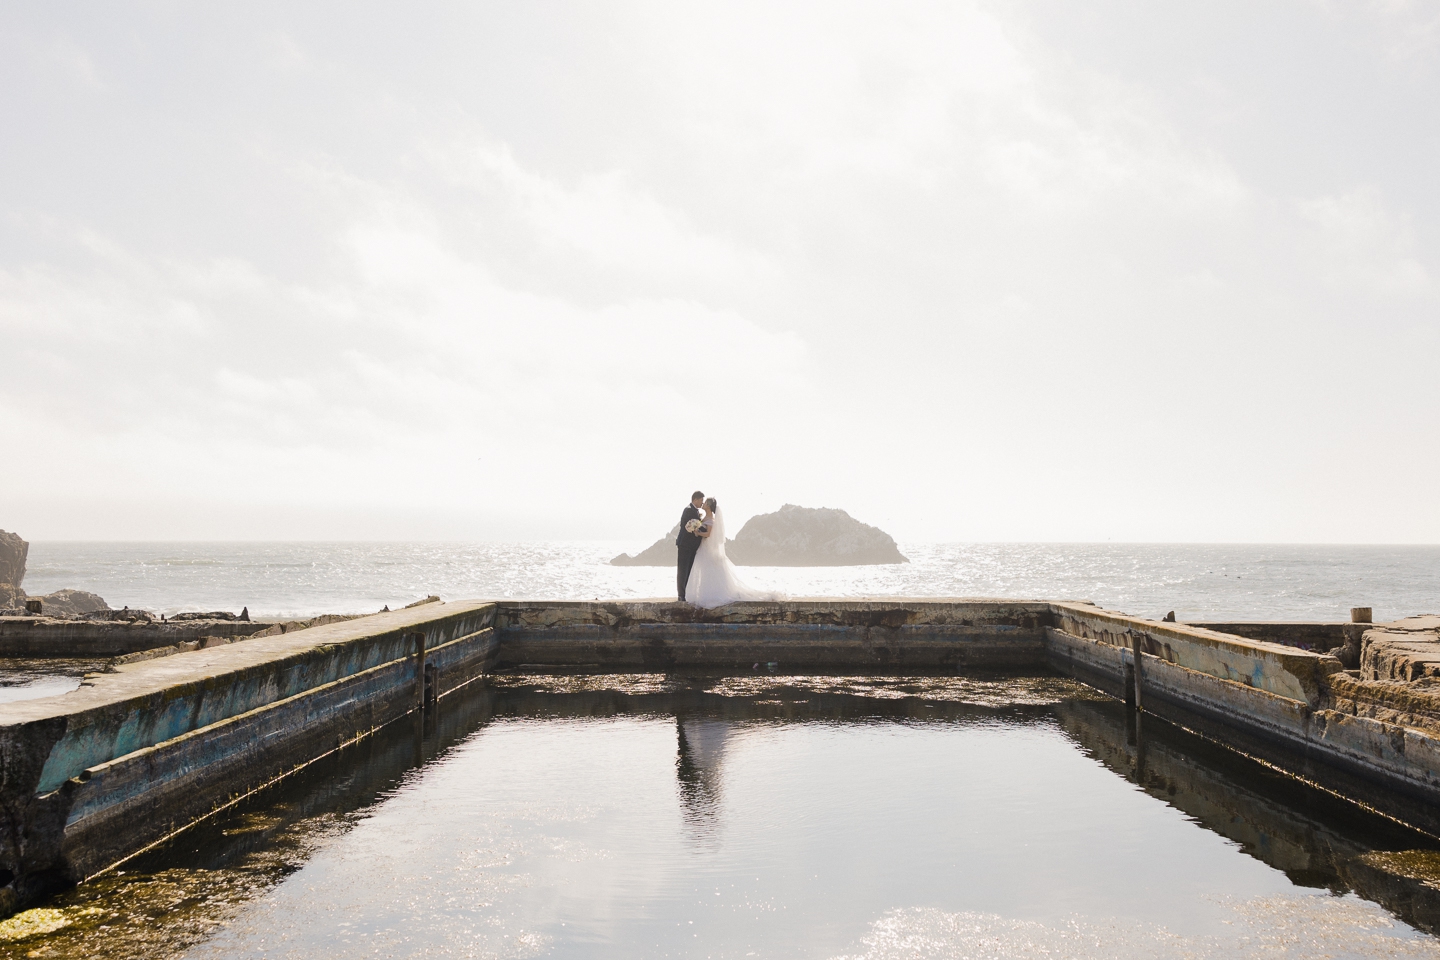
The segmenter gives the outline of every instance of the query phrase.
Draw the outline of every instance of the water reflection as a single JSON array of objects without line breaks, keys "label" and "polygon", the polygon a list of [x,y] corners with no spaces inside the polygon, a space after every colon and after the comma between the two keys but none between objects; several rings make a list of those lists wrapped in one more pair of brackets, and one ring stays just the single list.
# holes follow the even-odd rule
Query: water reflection
[{"label": "water reflection", "polygon": [[0,703],[37,699],[66,694],[78,688],[85,674],[103,670],[109,661],[105,658],[0,658]]},{"label": "water reflection", "polygon": [[650,677],[511,677],[442,701],[418,724],[388,728],[101,879],[52,901],[70,926],[0,950],[57,957],[330,957],[347,951],[396,955],[595,956],[703,955],[909,956],[927,941],[940,954],[1024,955],[1085,931],[1087,956],[1224,956],[1238,951],[1227,923],[1259,924],[1256,942],[1289,957],[1306,936],[1316,951],[1350,956],[1346,938],[1363,929],[1369,956],[1432,956],[1432,941],[1414,941],[1351,890],[1430,930],[1440,913],[1432,887],[1403,879],[1440,871],[1440,857],[1408,830],[1323,803],[1314,792],[1171,726],[1058,678]]},{"label": "water reflection", "polygon": [[[1152,717],[1142,718],[1127,710],[1121,717],[1107,705],[1070,701],[1055,708],[1068,732],[1098,761],[1232,842],[1246,853],[1283,872],[1296,886],[1327,889],[1336,895],[1350,891],[1382,904],[1422,929],[1440,934],[1440,854],[1430,851],[1427,839],[1378,817],[1365,816],[1354,807],[1260,765],[1240,762],[1222,747]],[[1385,857],[1375,851],[1405,851]],[[1152,735],[1142,735],[1142,722]]]},{"label": "water reflection", "polygon": [[677,742],[676,773],[679,799],[688,835],[700,846],[713,848],[719,842],[721,823],[722,766],[726,741],[732,726],[728,721],[692,717],[676,716]]}]

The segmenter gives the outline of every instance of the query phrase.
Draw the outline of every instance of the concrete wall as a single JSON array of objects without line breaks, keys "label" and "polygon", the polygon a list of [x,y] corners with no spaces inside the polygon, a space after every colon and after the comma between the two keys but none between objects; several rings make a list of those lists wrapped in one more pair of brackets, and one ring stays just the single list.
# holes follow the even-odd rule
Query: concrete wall
[{"label": "concrete wall", "polygon": [[119,666],[67,695],[0,706],[0,913],[60,884],[76,881],[201,818],[229,800],[415,709],[418,663],[413,636],[421,633],[442,694],[491,669],[518,671],[680,671],[824,673],[956,672],[1055,668],[1123,697],[1139,641],[1145,708],[1196,730],[1210,722],[1221,732],[1205,735],[1318,782],[1337,783],[1320,769],[1342,771],[1354,786],[1379,785],[1382,796],[1419,798],[1394,814],[1440,835],[1440,816],[1428,813],[1440,796],[1440,704],[1430,714],[1397,712],[1393,695],[1345,674],[1334,656],[1196,627],[1125,616],[1082,603],[964,599],[813,600],[737,604],[709,612],[668,601],[440,603]]},{"label": "concrete wall", "polygon": [[[1135,618],[1081,603],[981,600],[815,600],[735,604],[710,612],[668,602],[498,602],[495,624],[500,638],[497,670],[748,670],[773,663],[778,672],[1031,669],[1042,662],[1121,697],[1134,670],[1133,643],[1140,642],[1145,708],[1186,724],[1198,716],[1252,738],[1253,753],[1319,783],[1379,786],[1365,800],[1440,836],[1440,817],[1423,812],[1440,794],[1440,729],[1418,728],[1397,713],[1356,707],[1361,696],[1335,656],[1282,643],[1250,639],[1194,626]],[[1350,700],[1341,702],[1335,691],[1343,686]],[[1440,717],[1439,694],[1433,715]]]},{"label": "concrete wall", "polygon": [[0,868],[8,882],[0,894],[0,909],[10,909],[59,884],[79,880],[208,813],[221,804],[412,710],[416,704],[416,635],[423,635],[427,661],[438,669],[439,692],[446,692],[480,674],[496,654],[491,603],[438,604],[122,666],[115,673],[92,675],[80,689],[64,696],[0,705]]},{"label": "concrete wall", "polygon": [[[1120,696],[1134,667],[1131,641],[1141,638],[1144,708],[1185,724],[1192,714],[1253,737],[1253,748],[1234,746],[1330,789],[1337,789],[1431,834],[1440,837],[1440,818],[1431,807],[1440,799],[1440,728],[1425,728],[1394,709],[1396,693],[1357,680],[1342,669],[1336,657],[1261,641],[1250,641],[1184,625],[1148,621],[1072,604],[1054,604],[1057,626],[1047,631],[1048,661],[1054,667]],[[1375,703],[1385,696],[1393,708],[1387,716]],[[1210,735],[1231,740],[1223,730]]]},{"label": "concrete wall", "polygon": [[733,604],[710,612],[669,601],[593,602],[498,601],[495,626],[501,639],[499,668],[654,670],[685,668],[748,671],[758,664],[776,663],[779,670],[890,670],[899,668],[933,670],[1026,668],[1043,665],[1045,627],[1050,618],[1049,605],[1043,602],[975,600],[800,600]]},{"label": "concrete wall", "polygon": [[266,630],[271,624],[259,622],[214,620],[171,623],[139,622],[134,623],[54,619],[42,617],[2,617],[0,621],[0,657],[61,657],[84,658],[112,657],[199,640],[203,637],[242,638]]},{"label": "concrete wall", "polygon": [[1368,625],[1344,622],[1284,621],[1216,621],[1212,622],[1188,622],[1186,626],[1257,640],[1297,647],[1308,650],[1323,652],[1343,646],[1348,642],[1357,642]]},{"label": "concrete wall", "polygon": [[1056,603],[1050,605],[1055,617],[1054,628],[1075,638],[1100,642],[1108,646],[1130,648],[1135,637],[1141,640],[1143,653],[1173,665],[1216,678],[1227,680],[1311,705],[1317,704],[1321,696],[1321,677],[1344,669],[1337,659],[1276,643],[1256,641],[1182,624],[1145,620],[1080,604]]}]

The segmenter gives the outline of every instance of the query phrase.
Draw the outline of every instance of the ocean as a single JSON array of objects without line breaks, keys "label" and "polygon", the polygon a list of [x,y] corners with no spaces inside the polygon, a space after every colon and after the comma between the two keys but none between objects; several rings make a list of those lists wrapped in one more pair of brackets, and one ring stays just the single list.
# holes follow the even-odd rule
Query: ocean
[{"label": "ocean", "polygon": [[[901,543],[910,564],[816,568],[744,567],[740,572],[747,581],[798,597],[977,597],[1090,600],[1108,609],[1157,619],[1172,609],[1180,620],[1253,619],[1348,620],[1351,606],[1371,606],[1377,621],[1440,611],[1440,546],[1180,544]],[[31,544],[25,588],[33,595],[68,587],[97,592],[114,607],[129,606],[169,615],[183,611],[248,609],[256,617],[299,617],[327,613],[366,613],[399,606],[435,593],[445,599],[493,598],[580,599],[668,598],[674,595],[674,568],[610,566],[610,558],[648,546],[638,542],[39,542]]]}]

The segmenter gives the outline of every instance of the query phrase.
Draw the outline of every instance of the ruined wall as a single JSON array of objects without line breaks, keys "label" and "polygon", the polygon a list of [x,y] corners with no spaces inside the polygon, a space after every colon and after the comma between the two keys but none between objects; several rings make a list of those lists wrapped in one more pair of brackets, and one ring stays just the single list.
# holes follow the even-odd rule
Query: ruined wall
[{"label": "ruined wall", "polygon": [[0,705],[0,880],[0,912],[8,912],[58,885],[79,880],[276,776],[415,708],[418,664],[413,636],[423,635],[437,693],[478,675],[495,654],[491,604],[473,603],[438,604],[121,666],[114,673],[91,675],[78,691],[56,697]]},{"label": "ruined wall", "polygon": [[1195,622],[1191,621],[1187,626],[1238,636],[1249,639],[1281,644],[1318,652],[1327,652],[1353,641],[1358,642],[1362,633],[1370,625],[1345,622],[1262,621],[1235,621]]},{"label": "ruined wall", "polygon": [[735,603],[709,612],[671,601],[585,602],[537,601],[497,601],[496,628],[501,639],[500,668],[654,670],[682,668],[751,670],[758,662],[786,672],[823,669],[852,670],[904,668],[922,670],[1033,668],[1044,663],[1044,629],[1051,616],[1046,602],[962,600],[834,600]]},{"label": "ruined wall", "polygon": [[[1071,604],[1054,604],[1057,626],[1048,633],[1051,665],[1121,695],[1136,670],[1132,642],[1139,638],[1144,709],[1188,725],[1191,714],[1252,738],[1243,750],[1310,779],[1340,782],[1330,771],[1350,777],[1365,788],[1365,802],[1440,837],[1440,817],[1433,812],[1440,795],[1440,705],[1428,703],[1427,685],[1440,683],[1427,677],[1408,683],[1365,680],[1343,669],[1336,657],[1262,641],[1253,641],[1177,624],[1148,621]],[[1395,641],[1386,624],[1365,633],[1367,648],[1373,664],[1401,662],[1384,658],[1385,643],[1403,643],[1407,649],[1422,641],[1414,630]],[[1230,741],[1229,733],[1211,734]]]},{"label": "ruined wall", "polygon": [[1344,669],[1337,658],[1267,641],[1255,641],[1183,624],[1151,621],[1103,610],[1084,604],[1056,603],[1051,605],[1056,618],[1055,628],[1070,637],[1102,643],[1111,647],[1130,648],[1134,639],[1140,639],[1143,653],[1166,663],[1312,705],[1321,701],[1321,677]]},{"label": "ruined wall", "polygon": [[1414,679],[1364,679],[1343,671],[1334,656],[1188,626],[1129,617],[1080,603],[967,599],[816,599],[735,604],[708,612],[670,601],[438,603],[120,666],[64,696],[0,706],[0,913],[56,885],[84,877],[285,770],[294,768],[414,708],[422,674],[411,637],[423,633],[437,691],[452,690],[489,669],[520,671],[678,671],[827,673],[1037,670],[1049,665],[1123,697],[1136,668],[1134,645],[1138,640],[1145,709],[1196,730],[1196,716],[1215,724],[1214,740],[1320,781],[1325,764],[1381,789],[1380,809],[1387,794],[1419,798],[1419,806],[1389,812],[1440,835],[1440,817],[1425,814],[1440,802],[1440,696],[1440,677],[1402,667],[1392,643],[1435,643],[1402,663],[1428,663],[1440,640],[1382,624],[1367,632],[1367,655],[1375,675],[1405,673]]},{"label": "ruined wall", "polygon": [[186,621],[167,623],[145,620],[120,622],[51,619],[43,617],[0,617],[0,657],[105,657],[125,655],[199,640],[204,637],[241,638],[268,630],[270,624],[247,621]]}]

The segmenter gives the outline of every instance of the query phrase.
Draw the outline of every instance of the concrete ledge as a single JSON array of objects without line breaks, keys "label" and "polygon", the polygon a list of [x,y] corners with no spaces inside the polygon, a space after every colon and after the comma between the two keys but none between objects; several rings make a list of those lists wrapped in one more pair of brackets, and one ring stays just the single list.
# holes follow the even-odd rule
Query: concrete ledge
[{"label": "concrete ledge", "polygon": [[[1332,656],[1187,625],[1144,620],[1077,603],[975,599],[872,598],[739,603],[706,612],[674,601],[437,603],[119,666],[64,696],[0,705],[0,914],[58,885],[91,875],[267,782],[415,709],[422,684],[444,695],[489,670],[749,672],[758,663],[791,673],[911,673],[1057,668],[1120,697],[1139,642],[1146,708],[1165,716],[1216,724],[1228,731],[1215,742],[1247,741],[1294,769],[1315,760],[1428,806],[1440,799],[1440,695],[1420,686],[1356,682]],[[424,637],[426,670],[422,681],[415,636]]]},{"label": "concrete ledge", "polygon": [[55,886],[80,879],[246,791],[414,708],[418,704],[416,637],[422,637],[441,690],[479,674],[495,655],[494,605],[478,602],[436,604],[123,666],[116,673],[92,675],[80,689],[66,695],[0,705],[0,868],[7,883],[0,891],[0,911],[6,911]]},{"label": "concrete ledge", "polygon": [[1353,642],[1357,644],[1368,625],[1348,622],[1292,621],[1252,621],[1192,622],[1183,625],[1195,628],[1309,650],[1324,652]]},{"label": "concrete ledge", "polygon": [[[1196,671],[1142,652],[1141,672],[1144,709],[1184,724],[1187,718],[1173,715],[1166,706],[1176,706],[1280,747],[1264,751],[1272,761],[1277,757],[1283,767],[1322,785],[1334,779],[1309,763],[1314,759],[1387,790],[1399,791],[1427,805],[1440,801],[1440,739],[1427,731],[1328,709],[1315,709],[1303,701]],[[1048,661],[1053,667],[1118,696],[1124,696],[1127,671],[1133,669],[1133,651],[1051,629],[1047,631]],[[1440,824],[1427,816],[1416,817],[1414,805],[1385,796],[1383,790],[1350,797],[1433,834]]]},{"label": "concrete ledge", "polygon": [[828,669],[853,670],[898,668],[953,671],[960,668],[1004,669],[1041,666],[1044,654],[1044,626],[1049,611],[1045,603],[1000,601],[809,600],[799,601],[738,603],[708,611],[669,601],[609,602],[497,601],[496,626],[501,642],[497,669],[528,667],[668,670],[685,668],[750,670],[757,663],[775,663],[781,671]]},{"label": "concrete ledge", "polygon": [[269,629],[271,624],[261,622],[213,620],[170,623],[152,622],[118,622],[53,619],[42,617],[0,617],[0,657],[58,657],[91,658],[119,656],[211,637],[241,639]]},{"label": "concrete ledge", "polygon": [[1129,648],[1136,637],[1140,639],[1145,654],[1207,675],[1236,682],[1314,706],[1319,704],[1323,695],[1323,678],[1344,669],[1337,658],[1280,644],[1242,638],[1180,624],[1145,620],[1072,603],[1055,603],[1050,605],[1056,618],[1052,626],[1072,636],[1098,641],[1113,646]]},{"label": "concrete ledge", "polygon": [[[70,875],[78,879],[86,878],[224,806],[217,798],[231,801],[283,774],[315,760],[413,711],[416,703],[415,659],[410,657],[366,670],[85,770],[64,786],[70,795],[62,856]],[[443,697],[481,674],[499,646],[492,629],[487,628],[427,651],[427,662],[439,668],[440,688],[436,694]]]},{"label": "concrete ledge", "polygon": [[[1283,697],[1264,690],[1209,675],[1142,652],[1141,674],[1144,701],[1154,698],[1179,703],[1192,710],[1236,722],[1265,735],[1285,740],[1303,750],[1306,744],[1310,708],[1304,701]],[[1051,629],[1047,631],[1048,661],[1054,667],[1121,697],[1127,696],[1123,685],[1128,669],[1133,669],[1133,651]]]}]

